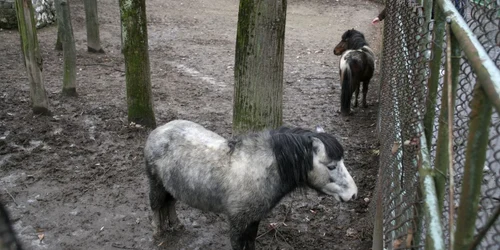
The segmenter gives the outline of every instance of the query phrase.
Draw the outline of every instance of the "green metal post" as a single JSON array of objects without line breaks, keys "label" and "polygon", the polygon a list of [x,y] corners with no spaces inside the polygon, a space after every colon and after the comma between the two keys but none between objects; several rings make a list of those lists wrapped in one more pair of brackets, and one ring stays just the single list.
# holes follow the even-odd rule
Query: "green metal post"
[{"label": "green metal post", "polygon": [[425,221],[425,226],[427,230],[426,246],[425,250],[440,250],[445,249],[441,220],[441,214],[438,208],[438,203],[433,175],[433,171],[430,164],[430,157],[425,136],[420,136],[420,147],[421,145],[419,164],[419,178],[422,197],[424,205],[423,209]]},{"label": "green metal post", "polygon": [[434,9],[435,18],[434,27],[434,43],[432,43],[432,53],[433,57],[429,65],[430,69],[430,75],[427,86],[428,86],[428,95],[426,101],[426,112],[424,118],[424,125],[426,140],[428,144],[427,147],[430,149],[433,133],[435,113],[436,113],[435,108],[437,97],[437,91],[439,83],[440,72],[441,66],[441,60],[443,49],[443,43],[445,23],[445,19],[444,15],[440,9],[435,6]]},{"label": "green metal post", "polygon": [[471,107],[469,133],[466,154],[466,159],[464,169],[464,174],[459,207],[457,214],[457,221],[456,228],[460,229],[455,231],[455,239],[454,250],[463,250],[468,249],[473,242],[474,238],[475,223],[477,216],[478,204],[480,196],[480,192],[484,165],[486,158],[486,154],[489,136],[489,128],[491,120],[492,108],[491,101],[486,94],[482,84],[477,83],[474,88],[473,99],[471,103]]},{"label": "green metal post", "polygon": [[383,181],[382,168],[379,166],[377,182],[377,187],[375,200],[376,208],[374,222],[374,228],[372,242],[372,250],[379,250],[383,249],[383,222],[384,218],[383,211],[383,194],[382,196],[383,188]]},{"label": "green metal post", "polygon": [[[447,176],[449,163],[449,154],[448,156],[449,149],[448,145],[449,135],[454,132],[448,130],[448,112],[454,112],[454,107],[448,107],[448,92],[449,84],[445,81],[442,93],[440,115],[438,122],[439,125],[435,159],[434,164],[436,171],[435,179],[436,183],[436,192],[438,196],[439,207],[440,211],[443,211],[444,195],[446,191],[445,187]],[[452,103],[455,103],[457,86],[458,84],[458,78],[460,63],[460,53],[461,53],[458,42],[454,36],[450,34],[450,39],[451,41],[449,45],[451,52],[451,72],[446,71],[445,74],[445,80],[448,76],[451,73],[451,83]]]}]

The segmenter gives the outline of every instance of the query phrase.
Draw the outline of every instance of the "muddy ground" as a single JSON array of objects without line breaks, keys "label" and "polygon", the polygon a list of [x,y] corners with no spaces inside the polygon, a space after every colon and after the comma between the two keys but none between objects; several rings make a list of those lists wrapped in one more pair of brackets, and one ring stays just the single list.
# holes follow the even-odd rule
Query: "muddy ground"
[{"label": "muddy ground", "polygon": [[[54,50],[56,26],[38,30],[46,87],[53,116],[33,116],[30,110],[29,85],[21,57],[19,34],[15,31],[0,30],[0,199],[10,211],[16,231],[26,249],[229,249],[228,226],[223,217],[178,204],[179,214],[186,227],[186,231],[171,235],[162,242],[153,242],[146,179],[143,169],[142,148],[149,130],[127,124],[123,58],[120,52],[119,9],[115,0],[99,0],[102,45],[107,54],[90,54],[86,52],[85,20],[82,1],[71,1],[71,7],[77,52],[77,84],[78,98],[61,97],[62,53]],[[370,1],[356,0],[290,0],[288,4],[285,56],[284,124],[312,128],[319,123],[339,138],[346,149],[346,163],[359,188],[359,200],[341,204],[330,197],[321,199],[313,192],[298,192],[284,199],[260,225],[257,249],[371,249],[372,216],[368,208],[372,197],[378,165],[375,126],[377,107],[378,74],[372,82],[369,93],[369,109],[356,109],[355,115],[346,119],[337,114],[340,96],[339,76],[337,67],[339,58],[331,52],[345,30],[355,28],[363,31],[378,55],[380,48],[381,27],[369,24],[382,7]],[[176,1],[148,0],[147,7],[152,83],[156,117],[159,125],[177,117],[195,121],[226,137],[231,136],[234,51],[238,4],[237,0],[188,0]],[[270,223],[277,223],[273,230]]]}]

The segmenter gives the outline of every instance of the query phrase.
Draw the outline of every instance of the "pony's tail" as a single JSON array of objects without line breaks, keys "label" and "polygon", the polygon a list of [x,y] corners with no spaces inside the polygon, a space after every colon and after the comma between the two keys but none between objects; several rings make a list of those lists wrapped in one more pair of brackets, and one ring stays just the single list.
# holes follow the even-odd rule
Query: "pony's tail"
[{"label": "pony's tail", "polygon": [[343,68],[341,70],[341,82],[342,80],[341,87],[341,111],[342,115],[347,115],[350,113],[350,109],[352,94],[352,74],[349,63],[345,63]]}]

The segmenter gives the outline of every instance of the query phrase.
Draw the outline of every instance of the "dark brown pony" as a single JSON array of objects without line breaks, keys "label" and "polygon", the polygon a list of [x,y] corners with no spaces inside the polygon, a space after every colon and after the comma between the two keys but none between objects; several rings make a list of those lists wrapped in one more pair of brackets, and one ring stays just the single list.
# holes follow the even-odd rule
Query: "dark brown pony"
[{"label": "dark brown pony", "polygon": [[341,111],[342,115],[348,115],[352,112],[350,108],[351,102],[352,94],[356,92],[354,107],[358,107],[358,98],[360,87],[360,83],[363,82],[363,98],[362,96],[363,107],[367,107],[366,98],[369,83],[373,75],[375,66],[375,56],[365,39],[363,34],[356,30],[352,29],[347,31],[342,35],[342,39],[339,44],[335,47],[334,52],[335,55],[342,55],[339,63],[341,84]]}]

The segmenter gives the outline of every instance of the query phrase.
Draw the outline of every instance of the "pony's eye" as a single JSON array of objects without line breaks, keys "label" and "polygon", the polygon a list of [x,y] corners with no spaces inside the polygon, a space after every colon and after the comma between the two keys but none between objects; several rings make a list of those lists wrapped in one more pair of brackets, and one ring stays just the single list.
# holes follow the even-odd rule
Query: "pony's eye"
[{"label": "pony's eye", "polygon": [[327,165],[327,168],[330,170],[335,170],[337,166],[336,165],[336,164],[332,165]]}]

